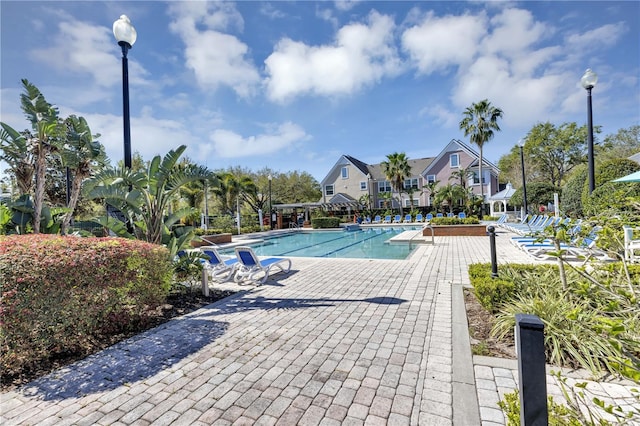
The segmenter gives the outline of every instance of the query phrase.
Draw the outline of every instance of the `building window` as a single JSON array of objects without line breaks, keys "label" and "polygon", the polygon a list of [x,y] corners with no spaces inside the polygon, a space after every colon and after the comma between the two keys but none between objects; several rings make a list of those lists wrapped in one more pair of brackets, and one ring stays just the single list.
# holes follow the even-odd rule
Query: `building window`
[{"label": "building window", "polygon": [[410,206],[418,207],[419,205],[419,200],[415,199],[413,200],[413,204],[411,204],[411,200],[407,199],[403,201],[405,202],[404,203],[405,207],[412,207]]},{"label": "building window", "polygon": [[[473,174],[473,184],[480,184],[479,175],[477,171],[474,171]],[[487,176],[484,169],[483,172],[483,182],[485,185],[487,181],[486,176]]]},{"label": "building window", "polygon": [[334,185],[326,185],[325,188],[325,195],[334,195]]},{"label": "building window", "polygon": [[367,184],[367,182],[365,181],[361,181],[360,184],[360,188],[362,191],[366,191],[368,189]]},{"label": "building window", "polygon": [[459,154],[455,153],[457,154],[450,154],[450,167],[459,167]]},{"label": "building window", "polygon": [[346,167],[342,167],[341,171],[341,175],[342,179],[348,179],[348,168]]},{"label": "building window", "polygon": [[436,182],[436,175],[427,175],[427,182],[430,183]]},{"label": "building window", "polygon": [[406,179],[403,184],[403,188],[406,190],[410,188],[412,188],[416,190],[418,189],[418,179],[416,178],[412,178],[414,179]]},{"label": "building window", "polygon": [[385,208],[385,200],[378,200],[378,208],[381,209]]},{"label": "building window", "polygon": [[391,185],[389,181],[384,181],[382,182],[378,182],[378,192],[381,193],[388,192],[392,192],[392,190]]}]

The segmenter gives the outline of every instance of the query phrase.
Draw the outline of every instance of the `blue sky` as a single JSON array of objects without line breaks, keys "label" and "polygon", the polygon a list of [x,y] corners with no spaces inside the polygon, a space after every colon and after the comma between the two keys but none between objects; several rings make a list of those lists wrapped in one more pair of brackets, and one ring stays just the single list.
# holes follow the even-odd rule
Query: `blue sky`
[{"label": "blue sky", "polygon": [[501,131],[484,148],[485,157],[495,163],[538,122],[586,124],[586,92],[580,85],[580,76],[590,67],[600,76],[593,93],[594,124],[602,126],[604,136],[640,122],[640,1],[497,2],[373,1],[272,2],[136,1],[0,1],[1,26],[1,120],[20,130],[29,126],[19,110],[20,79],[27,78],[43,92],[48,101],[58,106],[63,117],[72,114],[84,116],[114,162],[123,158],[121,53],[112,33],[113,22],[126,13],[139,34],[129,56],[132,149],[147,159],[186,143],[188,157],[212,169],[240,166],[256,171],[266,167],[278,172],[306,171],[320,181],[343,153],[376,164],[392,152],[405,152],[410,159],[434,156],[453,138],[469,142],[457,126],[466,107],[485,98],[504,110]]}]

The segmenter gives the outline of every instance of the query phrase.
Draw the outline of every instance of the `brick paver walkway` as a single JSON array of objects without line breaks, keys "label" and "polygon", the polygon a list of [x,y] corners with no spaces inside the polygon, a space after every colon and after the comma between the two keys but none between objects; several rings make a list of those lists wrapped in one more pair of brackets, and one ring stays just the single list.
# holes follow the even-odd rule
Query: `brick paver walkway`
[{"label": "brick paver walkway", "polygon": [[[292,273],[275,275],[262,287],[254,288],[170,322],[38,380],[18,390],[1,394],[1,424],[148,425],[206,425],[210,424],[311,425],[369,424],[412,425],[475,425],[481,422],[465,319],[460,320],[461,285],[468,284],[467,264],[489,261],[488,237],[450,237],[436,239],[436,245],[421,245],[407,261],[379,260],[293,258]],[[528,256],[512,247],[504,238],[498,238],[499,262],[531,262]]]}]

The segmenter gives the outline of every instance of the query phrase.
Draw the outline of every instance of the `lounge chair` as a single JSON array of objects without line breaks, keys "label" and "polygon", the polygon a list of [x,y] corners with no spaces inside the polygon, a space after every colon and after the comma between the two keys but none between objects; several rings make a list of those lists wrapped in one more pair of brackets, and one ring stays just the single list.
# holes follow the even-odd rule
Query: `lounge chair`
[{"label": "lounge chair", "polygon": [[250,247],[239,246],[235,248],[236,255],[238,263],[234,277],[234,281],[238,283],[243,282],[253,282],[259,285],[264,283],[272,272],[272,269],[277,268],[277,272],[281,271],[285,273],[289,273],[291,266],[291,260],[287,258],[281,258],[271,257],[263,259],[259,259]]},{"label": "lounge chair", "polygon": [[638,258],[635,252],[640,250],[640,239],[634,239],[634,231],[640,230],[640,228],[633,228],[627,225],[623,225],[624,235],[624,249],[625,251],[624,256],[627,261],[635,262]]},{"label": "lounge chair", "polygon": [[381,217],[380,215],[376,215],[374,218],[373,222],[371,223],[379,224],[377,223],[381,223]]},{"label": "lounge chair", "polygon": [[391,215],[386,215],[384,220],[383,223],[388,223],[390,224],[392,222]]},{"label": "lounge chair", "polygon": [[403,223],[410,223],[412,222],[412,218],[411,214],[407,214],[402,222]]},{"label": "lounge chair", "polygon": [[452,213],[447,213],[447,217],[449,218],[453,218],[455,215]]},{"label": "lounge chair", "polygon": [[210,276],[213,280],[221,280],[223,281],[231,277],[238,264],[237,258],[223,259],[217,251],[216,249],[210,248],[202,250],[203,254],[209,258],[203,262]]},{"label": "lounge chair", "polygon": [[402,218],[401,215],[395,215],[395,216],[392,223],[400,223],[402,222]]},{"label": "lounge chair", "polygon": [[460,212],[458,215],[459,220],[460,219],[464,219],[466,218],[466,214],[464,212]]},{"label": "lounge chair", "polygon": [[424,218],[423,220],[423,215],[421,213],[417,213],[414,222],[419,223],[423,222]]},{"label": "lounge chair", "polygon": [[426,218],[427,221],[431,221],[433,218],[433,214],[429,213],[428,213],[425,218]]},{"label": "lounge chair", "polygon": [[445,216],[441,213],[437,213],[436,216],[437,218],[441,218]]},{"label": "lounge chair", "polygon": [[372,217],[368,216],[365,218],[363,223],[366,224],[371,224],[372,222],[371,218]]}]

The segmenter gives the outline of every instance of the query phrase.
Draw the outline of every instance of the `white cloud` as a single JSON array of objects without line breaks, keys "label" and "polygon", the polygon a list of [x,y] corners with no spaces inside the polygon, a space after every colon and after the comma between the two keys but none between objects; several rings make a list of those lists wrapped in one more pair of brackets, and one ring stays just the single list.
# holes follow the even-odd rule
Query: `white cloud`
[{"label": "white cloud", "polygon": [[[241,16],[231,3],[185,2],[173,3],[170,11],[174,18],[170,25],[170,29],[179,35],[186,46],[185,52],[186,66],[194,72],[198,84],[203,87],[215,89],[221,85],[230,86],[240,97],[246,97],[252,94],[260,79],[258,72],[248,56],[249,50],[247,45],[234,36],[218,31],[233,28],[242,30],[244,24]],[[199,30],[203,24],[207,29]]]},{"label": "white cloud", "polygon": [[566,37],[566,41],[568,49],[574,49],[578,51],[589,51],[597,47],[604,47],[614,45],[627,30],[626,24],[622,22],[614,24],[608,24],[583,33],[575,33]]},{"label": "white cloud", "polygon": [[402,65],[393,42],[393,30],[395,26],[392,18],[373,11],[369,15],[366,23],[354,23],[344,26],[338,31],[335,41],[332,45],[312,46],[286,38],[278,42],[274,52],[265,60],[266,70],[269,76],[265,81],[269,98],[277,102],[285,102],[299,95],[312,94],[323,96],[344,95],[352,93],[387,76],[397,75],[401,70]]},{"label": "white cloud", "polygon": [[[51,45],[37,49],[32,50],[29,54],[33,59],[66,73],[73,74],[88,74],[92,76],[96,84],[105,87],[110,87],[121,83],[122,79],[119,49],[114,39],[110,28],[103,26],[97,26],[68,17],[58,24],[58,33],[51,35]],[[129,60],[129,64],[132,83],[140,83],[147,72],[137,62]]]},{"label": "white cloud", "polygon": [[527,10],[519,9],[506,9],[491,19],[490,23],[493,28],[490,34],[485,37],[483,41],[483,48],[489,54],[500,54],[509,57],[518,57],[544,38],[550,36],[553,31],[546,25],[540,22],[536,22],[531,12]]},{"label": "white cloud", "polygon": [[291,122],[287,122],[267,129],[266,133],[255,136],[244,137],[232,131],[223,129],[216,130],[210,135],[210,139],[214,144],[216,154],[221,157],[226,158],[248,157],[269,154],[288,148],[310,138],[301,127]]},{"label": "white cloud", "polygon": [[[435,71],[445,71],[448,67],[464,65],[472,61],[476,54],[481,39],[486,33],[486,17],[482,14],[478,15],[446,16],[440,18],[430,12],[422,18],[420,23],[409,28],[402,34],[402,47],[409,55],[420,73],[429,74]],[[414,10],[412,20],[416,19]]]}]

